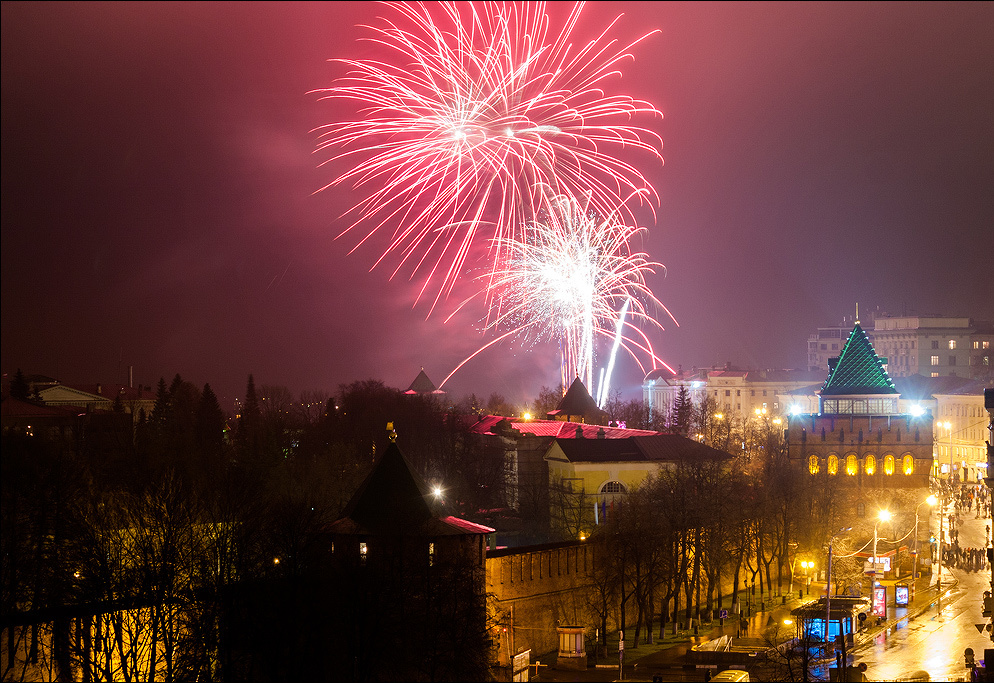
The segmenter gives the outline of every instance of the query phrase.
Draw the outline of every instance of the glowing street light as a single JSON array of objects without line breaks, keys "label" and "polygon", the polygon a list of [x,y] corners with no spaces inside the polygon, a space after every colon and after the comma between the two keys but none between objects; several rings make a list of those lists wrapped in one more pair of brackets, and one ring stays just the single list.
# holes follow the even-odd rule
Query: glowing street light
[{"label": "glowing street light", "polygon": [[829,542],[828,553],[826,591],[826,620],[824,636],[825,642],[828,642],[829,637],[830,623],[831,584],[832,564],[832,553],[834,541],[838,535],[852,530],[852,527],[845,527],[836,532],[831,538]]},{"label": "glowing street light", "polygon": [[949,459],[948,478],[951,482],[953,474],[953,453],[951,433],[952,423],[947,421],[937,423],[938,426],[946,430],[947,438],[947,444]]},{"label": "glowing street light", "polygon": [[801,564],[803,570],[804,568],[805,578],[805,584],[806,594],[810,594],[810,585],[811,579],[809,575],[809,570],[814,569],[815,565],[814,561],[802,561]]},{"label": "glowing street light", "polygon": [[[919,510],[922,505],[927,504],[931,507],[935,505],[938,501],[935,495],[931,495],[924,501],[923,501],[916,506],[915,515],[915,557],[913,575],[912,585],[914,585],[914,581],[918,578],[918,569],[917,571],[919,550],[918,543]],[[928,513],[931,514],[931,509]]]},{"label": "glowing street light", "polygon": [[877,551],[878,535],[877,531],[879,522],[888,522],[891,518],[891,513],[887,510],[880,510],[878,514],[878,519],[874,524],[874,534],[873,557],[873,577],[875,582],[878,563]]}]

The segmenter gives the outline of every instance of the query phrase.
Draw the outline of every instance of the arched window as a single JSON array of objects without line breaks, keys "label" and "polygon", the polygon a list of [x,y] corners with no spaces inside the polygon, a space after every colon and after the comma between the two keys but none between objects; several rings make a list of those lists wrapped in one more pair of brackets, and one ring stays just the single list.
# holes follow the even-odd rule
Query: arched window
[{"label": "arched window", "polygon": [[838,456],[834,454],[830,454],[827,460],[827,466],[828,474],[834,476],[838,474],[839,465],[839,461]]},{"label": "arched window", "polygon": [[850,476],[855,476],[858,472],[858,461],[856,455],[851,453],[846,456],[846,474]]},{"label": "arched window", "polygon": [[811,455],[808,462],[809,472],[813,475],[818,474],[820,470],[819,460],[817,455]]},{"label": "arched window", "polygon": [[864,470],[866,474],[871,476],[875,474],[876,470],[876,458],[871,454],[865,455],[864,464]]},{"label": "arched window", "polygon": [[902,459],[902,469],[905,475],[910,475],[914,473],[914,457],[910,454],[905,454]]},{"label": "arched window", "polygon": [[600,492],[602,494],[623,494],[627,493],[627,489],[621,482],[615,481],[609,481],[601,487]]},{"label": "arched window", "polygon": [[883,465],[883,470],[885,475],[889,476],[894,474],[895,468],[895,460],[894,455],[888,454],[884,456]]}]

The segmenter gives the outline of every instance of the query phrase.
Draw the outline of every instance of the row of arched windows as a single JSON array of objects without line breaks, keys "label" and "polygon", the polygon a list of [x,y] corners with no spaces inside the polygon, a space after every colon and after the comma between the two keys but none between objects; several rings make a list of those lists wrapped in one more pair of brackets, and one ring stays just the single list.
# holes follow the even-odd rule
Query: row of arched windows
[{"label": "row of arched windows", "polygon": [[[878,470],[878,460],[876,456],[868,454],[863,457],[861,462],[855,453],[846,454],[844,461],[840,461],[839,457],[835,454],[830,454],[826,459],[825,464],[828,474],[833,476],[838,474],[841,464],[844,469],[844,473],[849,476],[854,476],[862,470],[866,475],[871,476],[876,474]],[[883,474],[889,476],[895,474],[899,464],[901,472],[905,475],[910,475],[914,473],[914,457],[910,454],[903,455],[898,462],[894,455],[886,454],[879,463],[882,467]],[[808,460],[808,469],[813,476],[821,471],[821,459],[816,455],[811,455]]]}]

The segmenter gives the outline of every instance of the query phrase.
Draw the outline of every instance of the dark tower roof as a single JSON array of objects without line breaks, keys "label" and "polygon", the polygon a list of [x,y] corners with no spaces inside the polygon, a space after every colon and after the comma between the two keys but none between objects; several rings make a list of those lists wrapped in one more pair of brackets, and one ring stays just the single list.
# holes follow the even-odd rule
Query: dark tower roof
[{"label": "dark tower roof", "polygon": [[351,520],[361,527],[373,533],[389,533],[396,530],[398,524],[417,526],[433,516],[427,499],[430,493],[426,484],[412,468],[395,443],[391,442],[377,462],[371,472],[353,496],[343,512],[343,517]]},{"label": "dark tower roof", "polygon": [[840,356],[829,360],[829,374],[820,392],[822,396],[838,395],[898,394],[896,387],[883,366],[883,360],[875,352],[866,334],[857,322],[841,352]]},{"label": "dark tower roof", "polygon": [[396,444],[391,442],[343,511],[342,517],[330,526],[329,531],[342,534],[363,534],[385,536],[432,536],[491,533],[493,529],[457,518],[436,516],[429,503],[430,492],[426,483],[413,469]]},{"label": "dark tower roof", "polygon": [[423,368],[422,369],[405,393],[410,394],[425,394],[434,393],[439,391],[433,383],[428,377]]},{"label": "dark tower roof", "polygon": [[578,376],[573,382],[560,402],[557,409],[548,413],[548,417],[569,419],[573,416],[580,416],[587,422],[593,422],[602,421],[606,415],[598,406]]}]

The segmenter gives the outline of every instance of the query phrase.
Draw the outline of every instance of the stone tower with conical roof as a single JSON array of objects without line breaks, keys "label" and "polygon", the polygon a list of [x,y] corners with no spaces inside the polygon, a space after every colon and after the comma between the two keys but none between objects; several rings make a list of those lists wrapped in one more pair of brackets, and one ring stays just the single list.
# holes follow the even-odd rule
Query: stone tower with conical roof
[{"label": "stone tower with conical roof", "polygon": [[[853,528],[852,534],[863,539],[871,538],[879,510],[888,510],[892,516],[891,526],[880,531],[889,538],[900,537],[913,527],[916,507],[929,496],[928,481],[933,468],[933,422],[931,414],[915,415],[900,412],[898,391],[885,369],[886,360],[878,356],[867,336],[857,321],[839,356],[830,360],[828,375],[819,392],[819,413],[789,415],[786,433],[789,464],[807,476],[806,490],[810,492],[812,514],[817,518],[820,511],[831,510],[833,518],[823,520],[825,525],[837,524],[840,519]],[[912,564],[907,552],[885,541],[878,551],[890,568],[888,578],[894,578]],[[913,539],[902,544],[905,548],[913,546]]]}]

